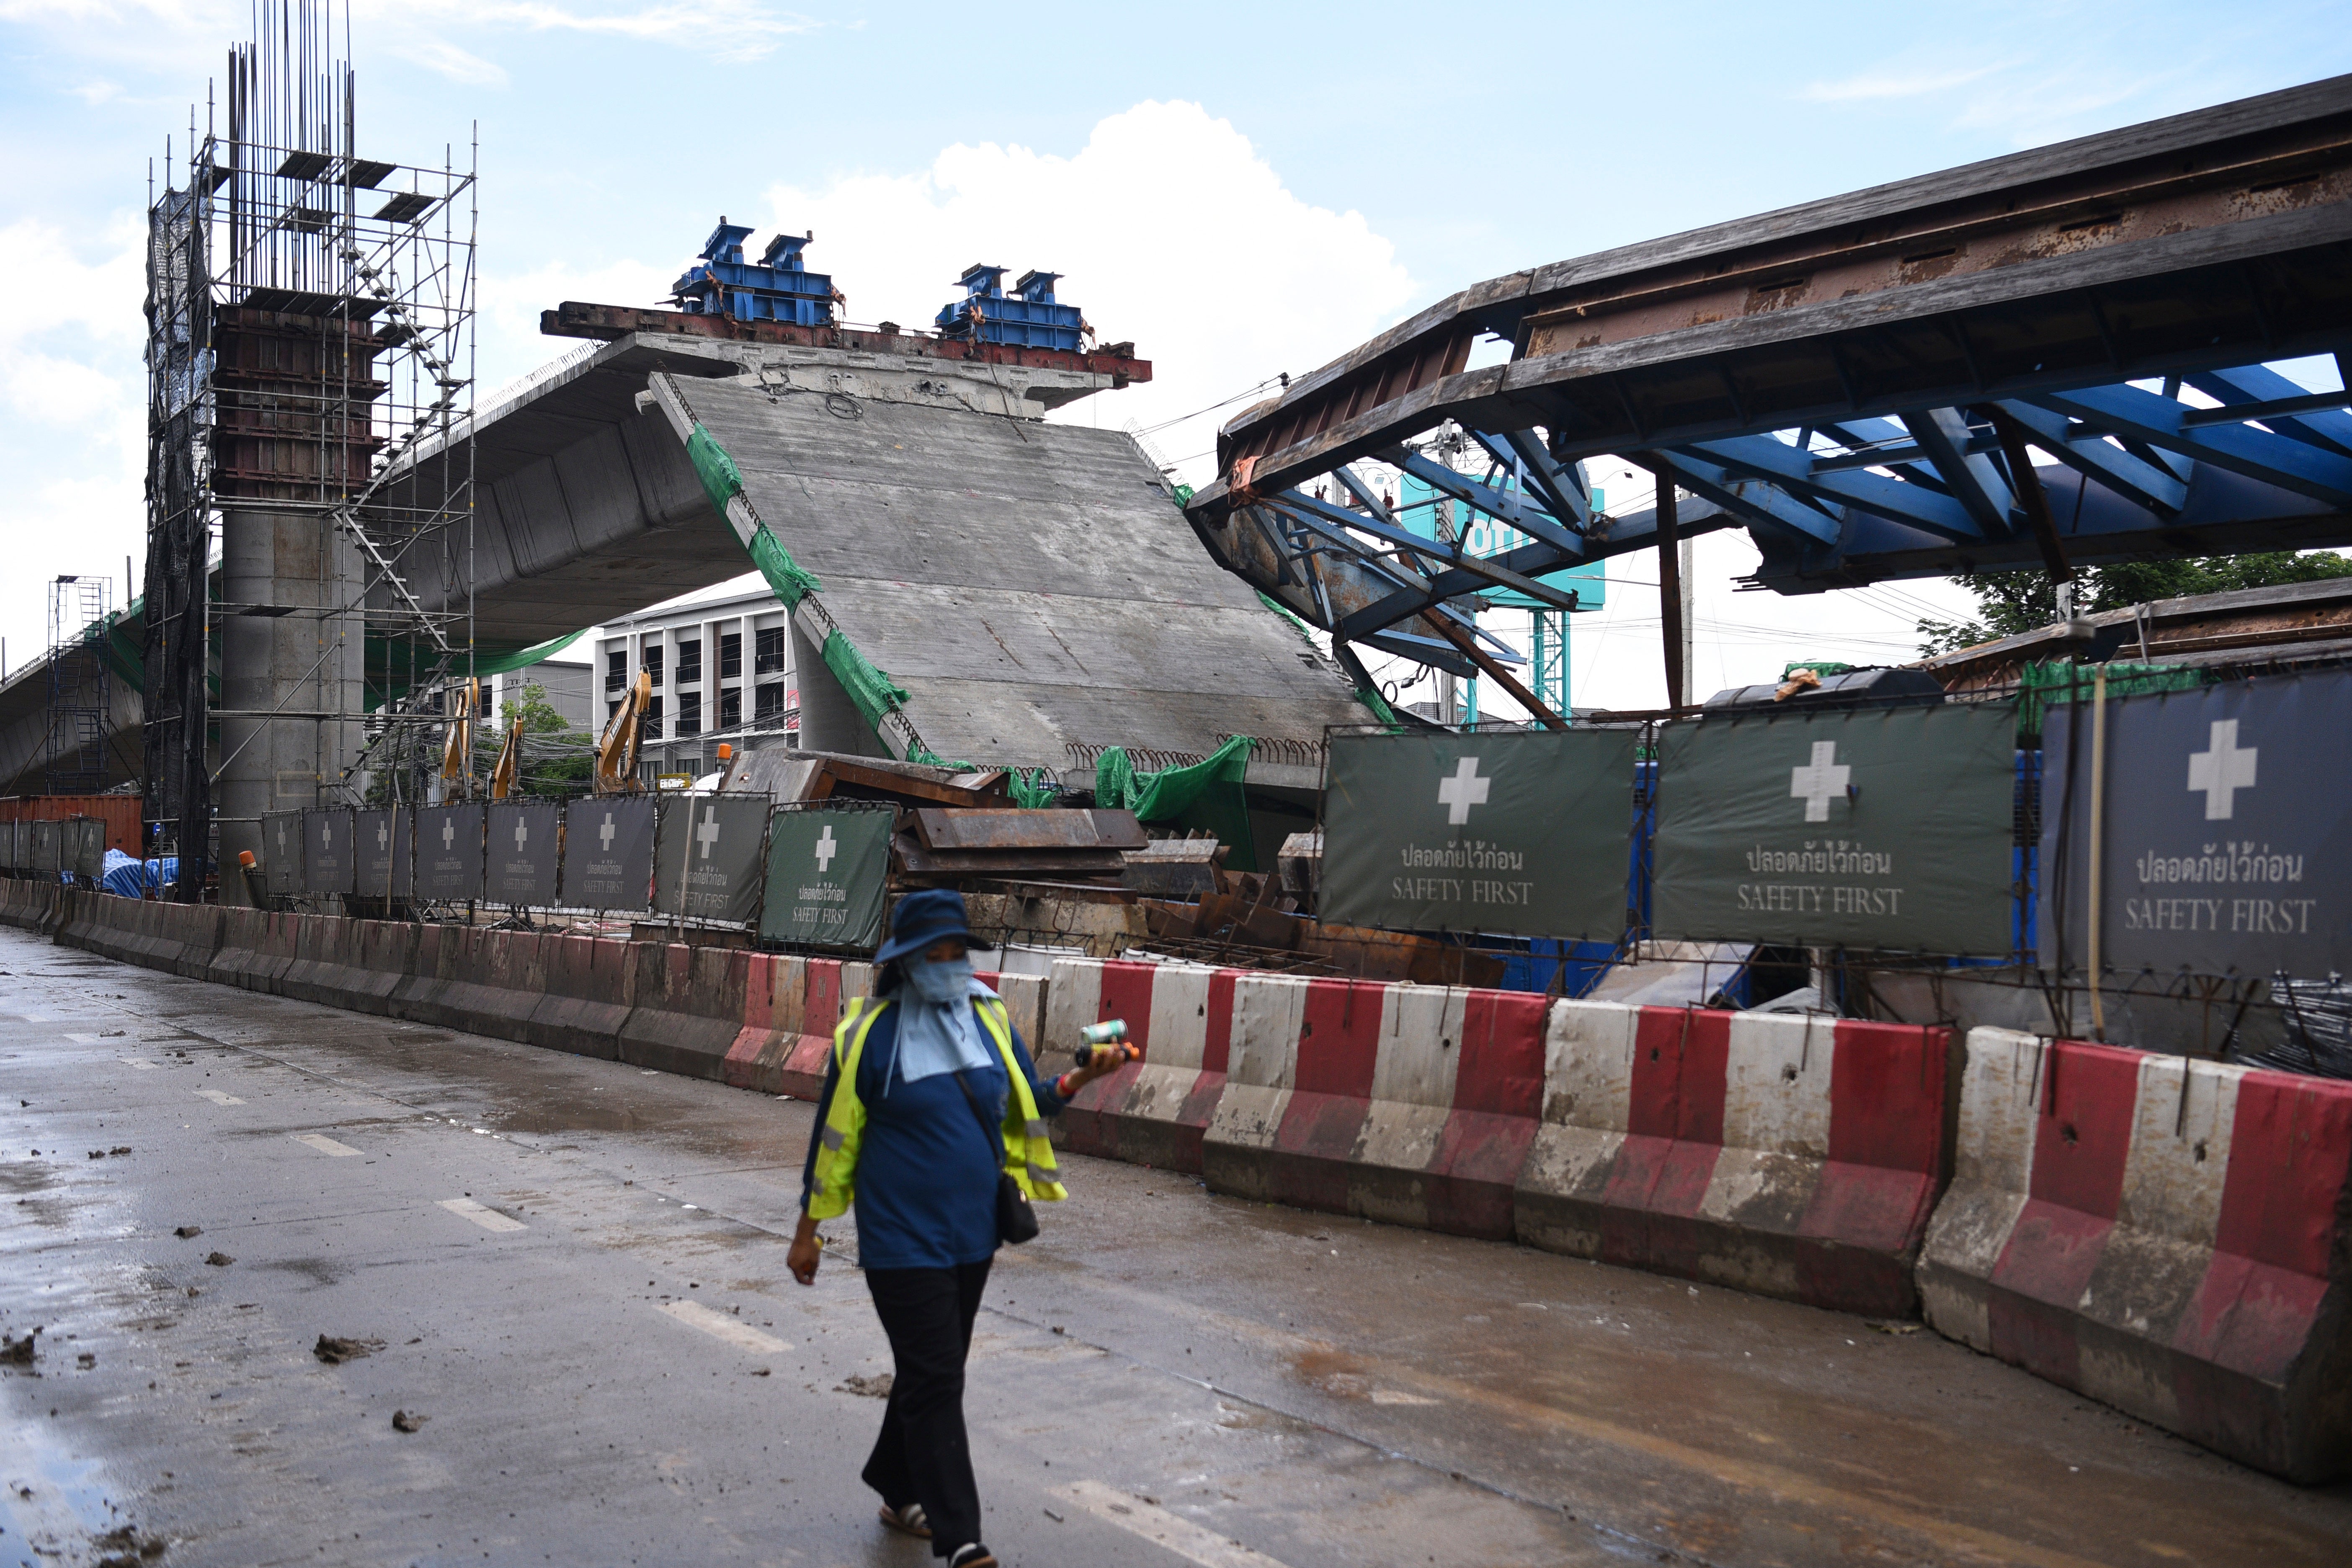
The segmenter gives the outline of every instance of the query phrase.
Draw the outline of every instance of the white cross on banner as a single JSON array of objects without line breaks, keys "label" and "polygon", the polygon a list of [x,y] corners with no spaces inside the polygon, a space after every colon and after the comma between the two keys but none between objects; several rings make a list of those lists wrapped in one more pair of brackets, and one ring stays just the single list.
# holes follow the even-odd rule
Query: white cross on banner
[{"label": "white cross on banner", "polygon": [[599,830],[600,845],[604,851],[610,853],[616,828],[613,814],[608,810],[604,816]]},{"label": "white cross on banner", "polygon": [[515,823],[514,840],[517,853],[521,854],[528,840],[527,821],[519,816]]},{"label": "white cross on banner", "polygon": [[389,819],[379,823],[377,839],[379,850],[387,850],[389,846]]},{"label": "white cross on banner", "polygon": [[446,852],[454,849],[455,831],[454,818],[445,818],[442,835]]},{"label": "white cross on banner", "polygon": [[[2049,711],[2042,734],[2039,964],[2078,972],[2094,960],[2115,976],[2208,977],[2242,985],[2251,977],[2270,977],[2275,1001],[2281,981],[2326,988],[2326,976],[2352,970],[2352,793],[2343,783],[2352,767],[2352,669],[2311,669],[2116,695],[2096,709],[2081,695]],[[2147,1045],[2147,1040],[2110,1034],[2115,1044]],[[2117,1028],[2116,1003],[2108,1003],[2108,1026]]]},{"label": "white cross on banner", "polygon": [[1804,820],[1808,822],[1827,822],[1831,800],[1847,794],[1851,768],[1835,763],[1836,742],[1817,742],[1811,744],[1809,764],[1792,767],[1790,796],[1805,800]]},{"label": "white cross on banner", "polygon": [[331,825],[331,821],[321,820],[321,846],[323,849],[331,849],[332,844]]},{"label": "white cross on banner", "polygon": [[1438,790],[1438,803],[1448,807],[1448,825],[1458,826],[1466,824],[1471,807],[1487,803],[1490,794],[1491,779],[1477,776],[1478,758],[1465,756],[1459,759],[1454,774],[1441,779]]},{"label": "white cross on banner", "polygon": [[824,826],[814,849],[814,854],[820,875],[827,874],[830,862],[836,853],[837,846],[833,835],[831,826],[828,823]]},{"label": "white cross on banner", "polygon": [[2241,751],[2237,746],[2239,721],[2233,719],[2210,721],[2208,750],[2189,756],[2187,791],[2205,794],[2204,818],[2209,821],[2230,820],[2234,816],[2234,791],[2252,788],[2256,785],[2258,749],[2250,746]]},{"label": "white cross on banner", "polygon": [[700,826],[696,829],[695,836],[700,846],[701,858],[708,860],[719,836],[716,807],[708,810]]}]

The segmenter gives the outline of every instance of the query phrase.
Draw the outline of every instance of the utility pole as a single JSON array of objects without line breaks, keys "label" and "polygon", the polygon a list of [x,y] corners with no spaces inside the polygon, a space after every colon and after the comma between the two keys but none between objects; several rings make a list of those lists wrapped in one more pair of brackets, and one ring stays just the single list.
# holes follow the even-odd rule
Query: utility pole
[{"label": "utility pole", "polygon": [[1679,538],[1676,496],[1671,472],[1663,466],[1656,472],[1656,541],[1667,708],[1684,707],[1688,645],[1686,627],[1688,604],[1685,574],[1688,558]]},{"label": "utility pole", "polygon": [[[1460,719],[1455,674],[1441,669],[1436,675],[1436,700],[1438,722],[1449,726],[1458,723]],[[1452,544],[1457,537],[1454,523],[1454,500],[1444,497],[1437,502],[1437,533],[1442,542]]]}]

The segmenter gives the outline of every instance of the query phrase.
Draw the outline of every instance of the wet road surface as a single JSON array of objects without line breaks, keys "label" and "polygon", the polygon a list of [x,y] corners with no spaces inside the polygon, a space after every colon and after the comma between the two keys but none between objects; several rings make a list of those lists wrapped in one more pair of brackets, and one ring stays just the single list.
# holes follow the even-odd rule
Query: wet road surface
[{"label": "wet road surface", "polygon": [[[159,975],[0,930],[0,1331],[41,1330],[32,1366],[0,1366],[0,1563],[764,1563],[921,1568],[924,1548],[881,1531],[857,1475],[882,1407],[850,1384],[889,1370],[845,1221],[815,1289],[795,1287],[783,1266],[813,1108],[702,1082]],[[1044,1237],[1000,1256],[976,1337],[967,1405],[993,1549],[1022,1568],[1248,1568],[1684,1562],[1723,1563],[2332,1564],[2352,1562],[2352,1486],[2305,1491],[2249,1471],[1906,1324],[1891,1326],[1538,1253],[1213,1197],[1189,1177],[1066,1156],[1072,1202],[1043,1208]],[[320,1360],[320,1336],[360,1342],[355,1359]]]}]

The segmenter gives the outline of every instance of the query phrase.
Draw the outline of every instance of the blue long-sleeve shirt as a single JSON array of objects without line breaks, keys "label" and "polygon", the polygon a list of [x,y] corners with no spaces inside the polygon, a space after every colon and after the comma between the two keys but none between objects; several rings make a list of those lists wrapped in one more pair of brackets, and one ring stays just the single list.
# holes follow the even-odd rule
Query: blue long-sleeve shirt
[{"label": "blue long-sleeve shirt", "polygon": [[[1011,1082],[992,1045],[988,1066],[906,1081],[884,1082],[898,1055],[894,1049],[902,1006],[892,1005],[874,1023],[860,1057],[856,1089],[866,1109],[866,1128],[853,1183],[860,1264],[868,1268],[941,1268],[982,1261],[997,1248],[998,1142]],[[1065,1106],[1051,1077],[1040,1078],[1017,1028],[1012,1034],[1013,1054],[1043,1115],[1058,1115]],[[803,1207],[805,1213],[821,1132],[840,1084],[838,1066],[830,1057],[803,1172]],[[985,1131],[957,1082],[965,1080],[990,1124]]]}]

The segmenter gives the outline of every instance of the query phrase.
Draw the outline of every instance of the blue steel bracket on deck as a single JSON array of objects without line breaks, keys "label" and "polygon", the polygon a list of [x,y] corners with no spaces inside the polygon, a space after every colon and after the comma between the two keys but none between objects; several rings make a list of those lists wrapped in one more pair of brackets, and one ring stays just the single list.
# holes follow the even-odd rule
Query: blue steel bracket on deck
[{"label": "blue steel bracket on deck", "polygon": [[670,296],[687,314],[724,315],[745,321],[778,321],[805,327],[833,326],[835,294],[830,276],[807,272],[800,253],[814,237],[779,234],[769,245],[759,264],[746,263],[741,243],[753,232],[750,226],[729,224],[723,216],[699,253],[702,265],[689,268],[672,286]]},{"label": "blue steel bracket on deck", "polygon": [[1080,309],[1056,301],[1054,286],[1062,275],[1036,269],[1023,274],[1008,296],[1001,285],[1007,268],[982,264],[969,268],[958,280],[965,297],[941,308],[934,321],[941,337],[1078,353],[1086,329]]}]

